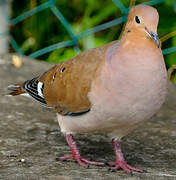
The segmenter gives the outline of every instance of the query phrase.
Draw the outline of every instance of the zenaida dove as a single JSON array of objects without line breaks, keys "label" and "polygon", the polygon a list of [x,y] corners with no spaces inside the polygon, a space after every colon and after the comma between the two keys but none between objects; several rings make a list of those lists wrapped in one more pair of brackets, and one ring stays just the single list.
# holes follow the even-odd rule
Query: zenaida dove
[{"label": "zenaida dove", "polygon": [[116,156],[116,161],[108,164],[115,167],[111,170],[116,171],[121,168],[126,172],[136,171],[141,172],[142,170],[132,167],[125,162],[120,146],[120,140],[140,124],[148,120],[159,110],[165,99],[167,93],[168,79],[164,61],[157,32],[157,28],[159,17],[157,10],[150,6],[144,5],[139,5],[131,8],[123,35],[120,41],[114,41],[101,47],[96,48],[86,51],[67,61],[56,65],[43,74],[39,76],[27,81],[22,84],[12,85],[8,87],[13,96],[22,94],[23,95],[28,94],[41,103],[46,106],[51,107],[56,111],[59,124],[62,132],[65,136],[72,153],[60,159],[64,160],[72,158],[78,162],[82,166],[86,166],[90,164],[97,165],[104,165],[104,163],[91,161],[81,157],[72,134],[81,133],[89,133],[100,132],[107,133],[112,140],[112,144],[114,148]]}]

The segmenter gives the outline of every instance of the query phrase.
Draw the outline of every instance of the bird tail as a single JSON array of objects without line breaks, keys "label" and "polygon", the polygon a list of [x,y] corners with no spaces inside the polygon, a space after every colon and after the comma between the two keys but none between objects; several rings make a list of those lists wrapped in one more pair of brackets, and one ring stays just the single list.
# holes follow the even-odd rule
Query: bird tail
[{"label": "bird tail", "polygon": [[9,94],[8,95],[16,96],[22,94],[26,93],[25,92],[22,87],[22,84],[16,84],[14,85],[10,85],[8,86],[8,90],[10,90]]}]

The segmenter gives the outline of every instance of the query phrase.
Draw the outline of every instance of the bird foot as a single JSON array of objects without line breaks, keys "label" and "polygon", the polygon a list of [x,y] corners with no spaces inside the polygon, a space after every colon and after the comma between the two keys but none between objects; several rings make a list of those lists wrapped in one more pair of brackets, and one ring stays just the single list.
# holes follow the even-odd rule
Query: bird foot
[{"label": "bird foot", "polygon": [[60,160],[61,160],[65,161],[63,160],[73,159],[80,165],[86,167],[84,166],[95,165],[101,166],[105,164],[103,162],[99,162],[91,161],[85,158],[80,157],[80,155],[69,154],[71,155],[67,155],[60,158]]},{"label": "bird foot", "polygon": [[90,165],[96,165],[101,166],[105,164],[102,162],[98,162],[87,160],[89,159],[82,158],[80,154],[74,139],[72,135],[71,134],[67,134],[66,137],[66,139],[70,148],[72,152],[72,154],[61,157],[60,160],[74,159],[79,165],[86,167]]},{"label": "bird foot", "polygon": [[136,168],[133,167],[129,165],[124,161],[118,161],[114,162],[109,162],[108,165],[112,167],[113,167],[115,168],[110,168],[110,171],[115,172],[120,169],[124,170],[123,171],[127,173],[136,172],[143,172],[143,170]]},{"label": "bird foot", "polygon": [[118,140],[114,140],[113,138],[112,143],[112,144],[114,148],[116,156],[116,161],[114,162],[110,162],[107,164],[111,166],[115,166],[116,167],[109,169],[112,171],[116,171],[120,169],[122,169],[124,172],[131,173],[135,171],[136,172],[143,172],[145,171],[135,168],[134,168],[126,163],[125,159],[124,158],[123,154],[121,150],[120,143]]}]

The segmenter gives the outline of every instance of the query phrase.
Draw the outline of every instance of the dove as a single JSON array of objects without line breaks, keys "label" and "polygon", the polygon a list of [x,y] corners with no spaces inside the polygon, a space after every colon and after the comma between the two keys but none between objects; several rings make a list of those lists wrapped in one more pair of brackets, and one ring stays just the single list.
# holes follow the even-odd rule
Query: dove
[{"label": "dove", "polygon": [[108,135],[112,141],[112,145],[114,149],[116,160],[107,164],[112,167],[112,172],[121,169],[126,172],[134,172],[132,171],[142,172],[142,170],[133,167],[127,164],[121,150],[120,143],[123,137],[127,135],[141,124],[149,120],[153,115],[157,113],[165,100],[167,94],[168,84],[168,78],[160,43],[157,32],[157,28],[159,17],[157,10],[151,6],[145,5],[137,5],[130,9],[127,22],[121,39],[109,43],[99,47],[88,50],[64,62],[57,64],[43,74],[26,81],[21,84],[10,85],[8,89],[12,91],[9,94],[13,96],[20,95],[28,95],[47,107],[53,108],[56,112],[58,121],[60,128],[66,139],[71,151],[71,155],[66,155],[60,158],[61,160],[74,159],[80,166],[95,165],[104,165],[104,162],[91,161],[82,157],[80,153],[74,138],[74,134],[95,133],[104,133]]}]

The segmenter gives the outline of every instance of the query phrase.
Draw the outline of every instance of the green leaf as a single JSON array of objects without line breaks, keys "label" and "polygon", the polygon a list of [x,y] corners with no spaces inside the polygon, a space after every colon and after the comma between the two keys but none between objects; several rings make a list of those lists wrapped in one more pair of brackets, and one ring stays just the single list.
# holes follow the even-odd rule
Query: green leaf
[{"label": "green leaf", "polygon": [[73,57],[77,54],[76,53],[72,48],[67,48],[69,49],[58,49],[52,52],[47,59],[48,62],[60,63]]}]

